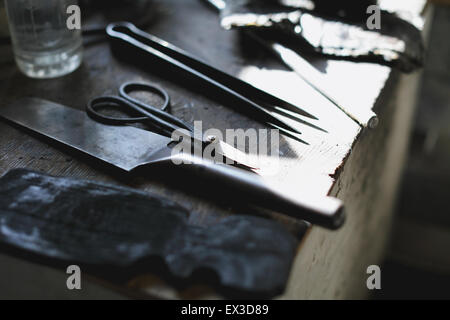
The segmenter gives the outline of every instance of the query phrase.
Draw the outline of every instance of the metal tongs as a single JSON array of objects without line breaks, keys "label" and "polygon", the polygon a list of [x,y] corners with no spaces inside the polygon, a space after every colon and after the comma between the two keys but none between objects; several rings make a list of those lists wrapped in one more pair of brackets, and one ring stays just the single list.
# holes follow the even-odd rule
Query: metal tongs
[{"label": "metal tongs", "polygon": [[317,119],[316,117],[296,106],[263,91],[238,78],[232,76],[201,61],[185,51],[161,39],[147,33],[139,29],[131,23],[126,22],[108,24],[106,31],[114,50],[119,53],[125,53],[121,56],[140,62],[145,66],[151,66],[152,70],[163,68],[164,74],[187,80],[184,84],[200,86],[210,92],[229,101],[231,106],[236,106],[240,112],[247,114],[252,118],[269,126],[292,138],[299,140],[294,134],[301,134],[298,130],[281,120],[271,112],[286,115],[286,111],[313,119]]}]

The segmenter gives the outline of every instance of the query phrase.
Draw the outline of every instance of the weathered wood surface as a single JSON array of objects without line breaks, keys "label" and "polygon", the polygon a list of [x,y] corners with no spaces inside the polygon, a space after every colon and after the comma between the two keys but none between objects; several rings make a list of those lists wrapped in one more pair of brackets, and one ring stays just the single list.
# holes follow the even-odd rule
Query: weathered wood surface
[{"label": "weathered wood surface", "polygon": [[[410,104],[395,96],[397,86],[409,86],[410,77],[396,78],[389,68],[370,64],[330,61],[314,61],[314,66],[324,71],[348,102],[379,112],[381,123],[379,129],[362,132],[359,126],[331,103],[265,51],[237,33],[220,29],[216,14],[197,0],[182,1],[168,0],[154,2],[154,20],[146,30],[198,56],[206,61],[300,106],[320,118],[310,123],[322,127],[326,133],[304,124],[295,124],[303,133],[302,137],[309,145],[282,137],[280,168],[278,174],[269,178],[294,191],[299,197],[332,194],[346,201],[349,216],[345,227],[334,232],[312,226],[303,237],[306,226],[302,223],[275,215],[303,240],[284,298],[336,297],[363,296],[367,263],[378,263],[388,231],[390,211],[407,138],[411,110]],[[30,95],[44,98],[82,110],[89,99],[100,94],[115,94],[119,85],[125,81],[138,80],[154,82],[166,88],[172,97],[174,114],[188,121],[203,119],[203,128],[263,128],[265,127],[217,103],[140,69],[120,62],[112,55],[106,42],[85,39],[86,43],[84,63],[76,72],[63,78],[51,80],[32,80],[21,75],[10,59],[3,54],[0,67],[0,107],[21,96]],[[100,166],[63,152],[1,121],[0,126],[0,175],[12,168],[25,167],[56,175],[76,177],[117,183],[155,192],[171,198],[191,210],[190,223],[206,225],[212,224],[223,216],[235,213],[258,213],[233,207],[233,200],[229,198],[230,208],[221,207],[180,190],[174,190],[150,177],[131,177],[110,174]],[[41,279],[29,278],[29,296],[59,297],[81,297],[83,293],[72,294],[65,289],[64,275],[47,268],[1,255],[0,295],[4,296],[13,285],[4,279],[22,278],[21,271],[32,270],[32,274],[46,274]],[[203,297],[208,290],[188,288],[181,293],[167,287],[151,274],[130,282],[126,294],[144,292],[162,297]],[[116,295],[88,281],[86,297]],[[21,289],[10,289],[18,295],[27,295],[27,288]],[[43,289],[49,286],[55,289],[48,291]],[[3,267],[16,264],[17,268]],[[59,275],[52,278],[51,272]]]}]

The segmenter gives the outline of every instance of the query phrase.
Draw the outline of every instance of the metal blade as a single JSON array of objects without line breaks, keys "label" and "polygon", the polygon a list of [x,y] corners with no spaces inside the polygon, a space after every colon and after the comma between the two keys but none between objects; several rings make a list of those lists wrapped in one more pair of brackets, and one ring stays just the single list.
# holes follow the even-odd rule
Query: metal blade
[{"label": "metal blade", "polygon": [[153,155],[162,149],[166,149],[171,139],[151,132],[128,126],[111,126],[98,123],[88,117],[85,112],[68,107],[45,100],[36,98],[23,98],[11,104],[0,107],[0,116],[19,125],[101,160],[124,170],[129,171],[154,159]]}]

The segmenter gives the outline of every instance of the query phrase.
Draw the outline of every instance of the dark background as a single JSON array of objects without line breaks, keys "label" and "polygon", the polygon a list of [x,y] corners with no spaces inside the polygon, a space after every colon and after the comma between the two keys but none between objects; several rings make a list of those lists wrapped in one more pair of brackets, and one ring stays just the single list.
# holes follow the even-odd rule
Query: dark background
[{"label": "dark background", "polygon": [[449,40],[450,24],[450,6],[435,6],[434,17],[428,47],[428,54],[419,95],[415,123],[409,155],[399,195],[396,217],[389,252],[382,269],[382,290],[376,292],[375,297],[384,299],[397,298],[450,298],[450,209],[449,205],[450,195],[450,44]]}]

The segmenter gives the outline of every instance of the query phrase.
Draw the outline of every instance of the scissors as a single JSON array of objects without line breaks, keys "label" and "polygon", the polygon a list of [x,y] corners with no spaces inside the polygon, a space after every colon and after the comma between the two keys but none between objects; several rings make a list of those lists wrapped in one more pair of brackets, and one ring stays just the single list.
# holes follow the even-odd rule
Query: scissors
[{"label": "scissors", "polygon": [[[107,124],[114,125],[124,125],[132,123],[144,123],[148,125],[157,132],[167,137],[171,137],[174,130],[184,129],[193,134],[194,130],[191,125],[176,117],[170,114],[170,98],[166,90],[152,84],[135,82],[128,82],[121,85],[119,92],[119,96],[103,96],[97,97],[89,101],[86,110],[89,116],[96,121]],[[162,98],[163,102],[161,106],[157,107],[141,101],[131,96],[131,93],[136,91],[154,94]],[[106,106],[113,106],[123,111],[131,111],[141,116],[135,117],[120,117],[108,116],[99,111]]]},{"label": "scissors", "polygon": [[[178,118],[170,114],[170,98],[167,92],[158,86],[146,83],[132,82],[128,82],[121,85],[118,96],[103,96],[97,97],[88,102],[86,109],[87,114],[94,120],[105,124],[114,125],[124,125],[140,122],[149,125],[153,131],[166,137],[173,138],[174,131],[178,131],[182,137],[188,135],[194,143],[193,147],[200,147],[203,149],[207,146],[213,143],[217,143],[215,151],[220,155],[228,159],[238,167],[251,170],[256,169],[247,158],[245,154],[237,149],[213,136],[207,137],[206,140],[195,138],[193,126]],[[143,102],[132,97],[131,93],[137,91],[155,94],[163,99],[162,105],[158,107]],[[115,107],[122,111],[130,111],[140,115],[133,117],[118,117],[105,115],[100,110],[106,106],[111,107]],[[199,145],[194,142],[199,142]]]}]

